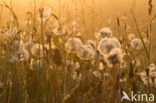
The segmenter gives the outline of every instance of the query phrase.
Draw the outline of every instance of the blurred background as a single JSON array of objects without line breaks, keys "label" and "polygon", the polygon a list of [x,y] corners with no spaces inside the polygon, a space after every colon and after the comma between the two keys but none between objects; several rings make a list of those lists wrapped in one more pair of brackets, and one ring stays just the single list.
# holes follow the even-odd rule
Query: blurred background
[{"label": "blurred background", "polygon": [[[95,25],[97,25],[104,24],[111,21],[111,19],[118,17],[126,17],[131,15],[130,9],[132,9],[134,11],[135,15],[142,23],[148,19],[148,1],[150,0],[0,0],[0,4],[3,4],[3,1],[7,3],[8,4],[12,5],[13,8],[17,15],[19,19],[23,19],[24,18],[27,11],[32,11],[34,7],[34,2],[36,6],[36,8],[46,7],[44,6],[50,6],[56,14],[60,14],[58,15],[67,19],[68,18],[77,19],[83,16],[86,22],[90,22],[92,24],[90,21],[92,19],[96,20]],[[2,17],[3,21],[5,17],[9,14],[8,11],[3,9],[6,9],[1,7],[0,12],[3,18]],[[155,9],[156,1],[154,0],[152,1],[153,7],[153,14],[155,14],[156,12],[156,7]],[[3,14],[2,13],[2,8],[3,10]]]},{"label": "blurred background", "polygon": [[[1,25],[6,23],[8,20],[9,10],[1,5],[5,4],[2,2],[6,2],[9,5],[11,5],[17,16],[18,20],[22,26],[23,23],[24,25],[27,16],[26,15],[27,12],[34,12],[34,8],[36,7],[36,12],[38,12],[38,9],[44,7],[48,6],[52,8],[52,12],[56,14],[62,20],[67,23],[72,23],[73,21],[77,21],[82,29],[82,33],[87,36],[85,37],[88,39],[95,37],[95,33],[99,31],[101,28],[106,27],[110,27],[113,31],[114,34],[121,34],[135,33],[137,34],[136,26],[134,22],[134,20],[132,16],[131,10],[133,11],[138,23],[140,29],[142,33],[146,33],[148,28],[149,28],[149,21],[156,13],[156,0],[153,0],[152,3],[153,8],[152,9],[152,13],[150,16],[148,12],[149,7],[149,3],[148,5],[149,0],[0,0],[1,7],[0,8],[0,21]],[[156,35],[156,30],[153,28],[156,28],[156,20],[153,21],[152,30],[152,35]],[[122,31],[125,25],[125,23],[127,28],[126,32]],[[118,28],[117,21],[118,18],[120,23],[120,28]],[[155,37],[156,36],[153,36],[152,40],[155,41]],[[154,42],[153,43],[153,48],[156,44],[155,42]],[[152,50],[156,51],[154,48]]]}]

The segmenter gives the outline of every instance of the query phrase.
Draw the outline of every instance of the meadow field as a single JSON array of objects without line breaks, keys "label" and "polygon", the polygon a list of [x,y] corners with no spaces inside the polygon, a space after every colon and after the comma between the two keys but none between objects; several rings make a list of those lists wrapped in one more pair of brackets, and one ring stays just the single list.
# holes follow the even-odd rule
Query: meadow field
[{"label": "meadow field", "polygon": [[156,7],[156,0],[0,0],[0,103],[156,103]]}]

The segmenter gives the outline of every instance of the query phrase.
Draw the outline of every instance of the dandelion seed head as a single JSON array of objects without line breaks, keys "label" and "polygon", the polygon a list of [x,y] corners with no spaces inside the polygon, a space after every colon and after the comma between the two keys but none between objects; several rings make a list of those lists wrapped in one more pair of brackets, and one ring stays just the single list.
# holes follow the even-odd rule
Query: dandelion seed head
[{"label": "dandelion seed head", "polygon": [[118,48],[115,48],[111,50],[109,54],[105,56],[105,59],[109,67],[110,66],[111,67],[116,64],[122,62],[123,58],[123,55],[122,50]]},{"label": "dandelion seed head", "polygon": [[68,52],[72,52],[77,53],[77,51],[79,51],[81,49],[82,45],[82,41],[78,38],[69,38],[66,43],[65,45],[66,49]]},{"label": "dandelion seed head", "polygon": [[13,63],[23,61],[28,60],[29,56],[29,54],[27,50],[25,49],[20,49],[14,52],[16,53],[8,60]]},{"label": "dandelion seed head", "polygon": [[6,38],[10,40],[15,39],[17,34],[18,30],[17,28],[13,28],[12,30],[8,30],[6,33]]},{"label": "dandelion seed head", "polygon": [[103,28],[98,32],[96,37],[99,37],[97,38],[102,37],[100,38],[107,37],[112,37],[112,30],[110,28],[106,27],[104,28]]},{"label": "dandelion seed head", "polygon": [[108,38],[104,38],[102,39],[101,39],[98,46],[98,51],[99,49],[100,54],[104,54],[107,53],[112,49],[113,49],[113,45],[110,43]]},{"label": "dandelion seed head", "polygon": [[120,44],[119,40],[114,37],[110,39],[110,41],[115,48],[121,48],[121,44]]},{"label": "dandelion seed head", "polygon": [[27,50],[25,49],[20,49],[16,51],[15,54],[15,55],[18,59],[20,61],[28,60],[29,56],[29,54]]},{"label": "dandelion seed head", "polygon": [[140,39],[136,38],[131,41],[131,46],[136,49],[138,50],[142,48],[143,47],[142,42]]},{"label": "dandelion seed head", "polygon": [[120,48],[121,46],[119,41],[115,38],[106,38],[108,37],[101,39],[98,46],[98,51],[99,49],[100,54],[104,55],[109,53],[113,48]]},{"label": "dandelion seed head", "polygon": [[[146,86],[152,87],[156,87],[156,82],[155,81],[156,79],[154,78],[150,78],[148,83],[148,78],[142,78],[142,80]],[[148,86],[148,84],[149,84],[149,85]]]},{"label": "dandelion seed head", "polygon": [[78,52],[78,57],[83,60],[88,60],[93,58],[94,56],[94,50],[92,46],[88,45],[83,45],[82,47]]}]

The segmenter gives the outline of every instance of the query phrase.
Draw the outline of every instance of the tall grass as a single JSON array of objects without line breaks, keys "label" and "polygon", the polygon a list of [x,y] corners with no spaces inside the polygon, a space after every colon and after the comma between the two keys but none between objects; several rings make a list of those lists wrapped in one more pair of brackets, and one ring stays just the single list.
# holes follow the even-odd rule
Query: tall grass
[{"label": "tall grass", "polygon": [[[148,32],[144,34],[138,23],[139,19],[131,8],[129,14],[133,17],[131,21],[130,17],[124,18],[120,16],[113,17],[108,28],[105,22],[103,25],[103,20],[97,20],[96,17],[98,13],[97,12],[96,2],[92,0],[90,4],[86,0],[76,1],[72,0],[72,5],[77,11],[75,16],[71,17],[68,15],[64,15],[69,17],[67,21],[63,22],[62,18],[65,18],[62,12],[62,0],[59,0],[59,10],[54,10],[50,7],[38,7],[36,1],[37,0],[33,0],[33,10],[27,11],[26,24],[23,28],[23,23],[19,21],[20,16],[18,16],[12,5],[12,0],[10,0],[10,4],[4,1],[1,6],[0,15],[0,22],[3,22],[3,15],[2,15],[4,8],[10,11],[9,17],[7,20],[10,24],[0,24],[0,99],[0,103],[75,103],[129,103],[130,101],[125,100],[121,101],[124,91],[130,96],[132,91],[135,93],[146,93],[156,95],[156,68],[154,60],[152,56],[154,51],[152,45],[155,42],[151,39],[155,37],[153,32],[155,23],[154,22],[156,16],[153,11],[152,0],[147,3],[148,9],[149,20],[146,21],[148,25],[144,25]],[[91,20],[88,19],[87,13],[88,8],[92,15]],[[91,40],[90,35],[95,35]],[[141,101],[141,103],[148,103],[145,101]],[[89,22],[93,25],[88,25],[88,20]],[[14,20],[10,20],[12,16]],[[98,25],[98,21],[102,21]],[[78,3],[82,4],[79,7]],[[103,16],[99,17],[103,19]],[[156,101],[154,97],[154,103]],[[135,25],[134,27],[130,25]]]}]

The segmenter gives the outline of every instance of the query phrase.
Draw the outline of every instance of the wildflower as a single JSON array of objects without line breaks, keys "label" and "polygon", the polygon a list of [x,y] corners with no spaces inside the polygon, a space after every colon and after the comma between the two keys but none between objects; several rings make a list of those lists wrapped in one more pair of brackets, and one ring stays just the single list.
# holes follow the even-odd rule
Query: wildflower
[{"label": "wildflower", "polygon": [[140,49],[143,47],[142,42],[140,39],[136,38],[131,41],[131,46],[134,48],[139,50]]},{"label": "wildflower", "polygon": [[15,41],[14,44],[14,49],[16,50],[15,53],[10,60],[10,62],[14,62],[13,63],[15,62],[27,60],[29,58],[29,54],[27,50],[25,48],[23,41]]},{"label": "wildflower", "polygon": [[99,49],[100,54],[105,55],[103,54],[107,54],[114,48],[120,48],[121,46],[119,41],[115,38],[106,38],[108,37],[101,39],[98,46],[98,51]]},{"label": "wildflower", "polygon": [[27,50],[25,49],[20,49],[16,51],[15,54],[15,56],[14,54],[10,60],[11,63],[12,61],[12,63],[21,61],[28,60],[29,56],[29,54]]},{"label": "wildflower", "polygon": [[[156,79],[154,78],[150,78],[149,81],[149,86],[152,87],[156,87],[156,82],[155,81]],[[148,78],[142,78],[143,83],[147,86],[148,86]]]},{"label": "wildflower", "polygon": [[15,52],[16,53],[14,54],[18,56],[20,61],[27,60],[29,58],[29,54],[27,50],[25,49],[19,49],[19,50]]},{"label": "wildflower", "polygon": [[151,63],[149,66],[149,76],[152,78],[156,78],[156,67],[154,63]]},{"label": "wildflower", "polygon": [[74,52],[74,53],[78,51],[79,51],[82,46],[82,43],[80,39],[78,38],[69,38],[66,43],[65,46],[67,51],[70,52]]},{"label": "wildflower", "polygon": [[92,47],[93,46],[87,45],[83,45],[82,47],[78,52],[78,57],[83,60],[88,60],[94,57],[94,51]]},{"label": "wildflower", "polygon": [[105,56],[105,59],[109,67],[111,67],[116,64],[122,62],[123,57],[123,53],[122,53],[121,49],[117,48],[113,48],[115,49],[111,50],[109,54]]},{"label": "wildflower", "polygon": [[102,28],[96,35],[97,38],[110,37],[112,36],[112,30],[110,28],[106,27],[104,28]]},{"label": "wildflower", "polygon": [[18,29],[17,28],[13,28],[12,30],[7,31],[6,35],[7,39],[11,40],[9,39],[15,39],[18,32]]},{"label": "wildflower", "polygon": [[38,57],[43,57],[43,46],[40,44],[34,44],[31,49],[31,53],[35,56]]},{"label": "wildflower", "polygon": [[[148,86],[148,81],[149,79],[149,86],[152,87],[156,87],[156,80],[155,82],[156,78],[156,69],[155,64],[151,63],[149,66],[149,74],[147,77],[147,73],[144,71],[140,73],[139,74],[145,85]],[[149,77],[150,78],[148,78],[148,77]]]}]

